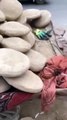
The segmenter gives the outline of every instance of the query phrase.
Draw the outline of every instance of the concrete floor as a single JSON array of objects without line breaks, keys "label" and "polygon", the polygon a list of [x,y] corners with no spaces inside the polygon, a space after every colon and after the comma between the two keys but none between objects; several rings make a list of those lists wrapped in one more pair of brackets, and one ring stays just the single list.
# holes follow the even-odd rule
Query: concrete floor
[{"label": "concrete floor", "polygon": [[65,26],[66,28],[67,24],[67,0],[46,0],[47,2],[47,3],[43,5],[29,4],[24,4],[24,9],[33,8],[41,9],[45,9],[49,10],[52,14],[52,18],[54,25],[61,26]]}]

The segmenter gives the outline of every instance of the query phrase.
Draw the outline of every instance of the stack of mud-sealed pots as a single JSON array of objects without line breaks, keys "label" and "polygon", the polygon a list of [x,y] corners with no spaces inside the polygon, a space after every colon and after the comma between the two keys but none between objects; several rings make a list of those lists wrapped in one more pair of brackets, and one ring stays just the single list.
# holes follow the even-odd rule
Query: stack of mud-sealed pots
[{"label": "stack of mud-sealed pots", "polygon": [[[48,58],[52,57],[54,54],[54,53],[49,43],[50,42],[43,41],[42,43],[34,34],[35,27],[36,28],[45,28],[51,21],[51,14],[49,11],[45,10],[29,9],[23,10],[23,6],[17,1],[19,0],[0,0],[0,99],[4,98],[4,96],[11,91],[12,91],[11,88],[13,89],[17,89],[19,93],[20,90],[23,94],[25,92],[31,94],[40,93],[43,88],[43,83],[41,79],[37,74],[39,71],[43,69]],[[7,113],[5,110],[4,117],[0,112],[0,119],[7,120],[18,120],[18,117],[16,118],[8,111]],[[0,108],[1,113],[3,110],[3,108]],[[46,53],[45,51],[44,44],[46,48]],[[2,107],[2,102],[0,102],[1,104],[0,106]],[[7,99],[5,99],[5,100],[7,104]],[[48,46],[50,49],[50,50],[47,48]],[[11,115],[10,119],[9,117]],[[8,113],[10,114],[9,116]],[[18,104],[20,104],[19,102]],[[5,109],[7,110],[9,109]],[[11,117],[13,116],[13,118]],[[5,95],[4,94],[5,92]]]}]

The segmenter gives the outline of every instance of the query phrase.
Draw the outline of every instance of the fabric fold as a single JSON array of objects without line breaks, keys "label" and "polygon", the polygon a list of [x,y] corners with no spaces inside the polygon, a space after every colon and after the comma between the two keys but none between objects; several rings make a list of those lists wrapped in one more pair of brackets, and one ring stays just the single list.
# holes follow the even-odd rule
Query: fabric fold
[{"label": "fabric fold", "polygon": [[51,104],[55,101],[56,95],[56,89],[59,88],[59,89],[62,88],[67,88],[67,75],[66,77],[67,71],[67,57],[61,56],[55,56],[49,60],[46,64],[46,65],[42,71],[40,71],[39,75],[42,80],[44,84],[44,85],[41,96],[42,102],[42,109],[46,111],[48,111],[51,106]]}]

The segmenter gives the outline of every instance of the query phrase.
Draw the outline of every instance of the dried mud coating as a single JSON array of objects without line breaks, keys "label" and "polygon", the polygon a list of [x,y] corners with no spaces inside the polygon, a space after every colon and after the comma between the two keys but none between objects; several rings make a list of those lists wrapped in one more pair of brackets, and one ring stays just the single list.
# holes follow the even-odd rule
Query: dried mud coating
[{"label": "dried mud coating", "polygon": [[12,49],[5,48],[1,48],[0,51],[0,76],[14,77],[18,76],[22,74],[28,70],[30,66],[30,62],[27,56],[20,52]]},{"label": "dried mud coating", "polygon": [[17,0],[0,0],[0,10],[2,10],[5,15],[7,20],[15,20],[22,14],[23,8],[19,1]]},{"label": "dried mud coating", "polygon": [[32,71],[28,70],[26,73],[21,75],[22,76],[12,78],[4,77],[5,80],[12,86],[22,91],[28,92],[31,93],[37,93],[41,91],[43,87],[43,85],[42,81],[39,76],[38,76],[34,73]]}]

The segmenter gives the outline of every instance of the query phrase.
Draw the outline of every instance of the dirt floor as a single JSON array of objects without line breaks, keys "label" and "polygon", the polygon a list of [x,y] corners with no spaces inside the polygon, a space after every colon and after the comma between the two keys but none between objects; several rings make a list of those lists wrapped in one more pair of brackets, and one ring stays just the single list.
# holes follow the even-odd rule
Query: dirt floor
[{"label": "dirt floor", "polygon": [[26,116],[31,117],[34,119],[37,120],[67,120],[67,97],[62,96],[58,96],[60,97],[57,97],[55,102],[54,105],[53,105],[51,110],[50,111],[50,112],[42,114],[43,115],[37,115],[39,116],[35,119],[35,116],[39,113],[41,112],[41,104],[40,101],[41,103],[40,99],[33,99],[32,101],[28,101],[21,105],[21,117],[28,117]]}]

